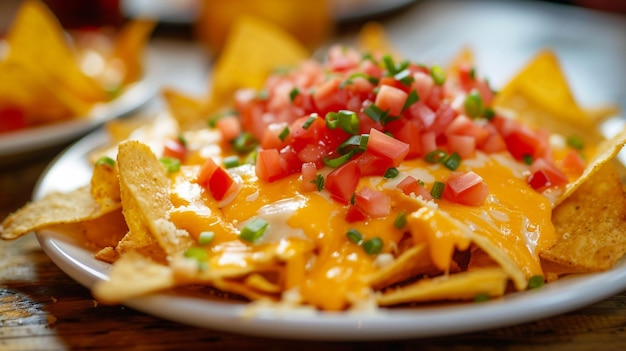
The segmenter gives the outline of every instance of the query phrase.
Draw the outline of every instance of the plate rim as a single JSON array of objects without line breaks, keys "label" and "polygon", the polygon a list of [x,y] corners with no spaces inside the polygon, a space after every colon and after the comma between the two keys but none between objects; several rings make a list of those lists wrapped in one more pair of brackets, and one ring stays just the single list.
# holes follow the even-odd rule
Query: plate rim
[{"label": "plate rim", "polygon": [[[465,303],[432,307],[428,306],[405,308],[381,308],[378,313],[358,312],[329,312],[299,313],[278,308],[261,308],[251,315],[250,304],[221,301],[215,301],[167,293],[159,293],[126,301],[123,305],[154,316],[179,323],[240,334],[298,340],[353,341],[393,340],[451,335],[509,326],[565,313],[591,304],[616,294],[626,289],[626,258],[608,271],[567,277],[545,285],[540,289],[512,293],[502,298],[482,303]],[[72,251],[83,250],[82,255],[93,253],[48,230],[35,233],[43,250],[58,267],[81,285],[90,289],[97,280],[106,279],[109,265],[91,258],[84,262]],[[81,139],[57,156],[42,174],[35,187],[33,199],[39,198],[48,191],[55,190],[50,183],[55,172],[66,163],[81,163],[88,166],[86,156],[94,147],[101,146],[109,139],[104,128],[99,128]]]}]

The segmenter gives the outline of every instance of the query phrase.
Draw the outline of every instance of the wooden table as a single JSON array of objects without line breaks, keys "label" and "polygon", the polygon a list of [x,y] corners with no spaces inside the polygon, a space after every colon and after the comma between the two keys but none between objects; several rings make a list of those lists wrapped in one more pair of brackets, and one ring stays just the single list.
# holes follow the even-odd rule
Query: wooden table
[{"label": "wooden table", "polygon": [[[584,308],[562,315],[515,326],[455,336],[382,342],[330,342],[277,340],[239,335],[192,327],[164,320],[121,306],[105,306],[95,302],[89,291],[64,274],[42,251],[33,234],[11,242],[0,242],[0,350],[136,350],[232,349],[289,350],[410,350],[505,350],[626,350],[626,291]],[[475,14],[485,10],[493,17],[495,5],[484,3],[470,7],[464,3],[438,2],[419,2],[409,8],[381,19],[388,28],[394,41],[414,57],[445,57],[465,39],[485,33],[471,33],[486,29],[479,26],[471,27],[454,37],[451,44],[442,48],[438,40],[432,41],[425,33],[441,33],[443,23],[457,23],[464,14]],[[614,43],[606,43],[606,36],[595,45],[605,44],[623,56],[605,55],[601,65],[588,67],[603,84],[594,85],[595,93],[608,99],[626,104],[623,74],[605,75],[602,70],[620,68],[611,63],[625,62],[626,18],[577,12],[573,14],[592,22],[577,21],[576,26],[593,26],[595,31],[602,29],[617,36]],[[0,220],[29,200],[36,181],[47,165],[63,147],[59,147],[15,162],[0,162]],[[531,47],[510,44],[515,41],[507,36],[505,49],[517,48],[522,58],[541,45],[540,41]],[[523,8],[519,11],[503,5],[512,22],[528,20],[518,16],[530,16],[534,13]],[[488,65],[500,58],[487,44],[486,55],[477,57]],[[490,73],[506,72],[519,61],[513,60],[496,67]],[[560,13],[561,8],[540,8],[541,15]],[[472,43],[477,50],[485,49],[485,42],[478,40]],[[584,81],[574,81],[575,86],[585,86]],[[409,23],[415,23],[416,28],[408,30]],[[528,44],[527,37],[517,40]],[[496,44],[502,43],[494,33]],[[500,38],[509,33],[500,31]],[[348,30],[345,35],[354,34]]]}]

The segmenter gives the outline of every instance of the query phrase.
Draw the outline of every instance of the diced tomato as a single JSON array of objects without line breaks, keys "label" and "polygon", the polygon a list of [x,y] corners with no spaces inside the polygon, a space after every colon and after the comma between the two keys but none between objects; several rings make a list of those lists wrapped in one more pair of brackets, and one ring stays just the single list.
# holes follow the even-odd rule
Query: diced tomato
[{"label": "diced tomato", "polygon": [[501,152],[507,150],[507,148],[503,138],[492,124],[486,124],[485,128],[488,132],[488,134],[484,141],[478,145],[478,148],[487,153],[492,153]]},{"label": "diced tomato", "polygon": [[406,143],[394,138],[375,129],[371,129],[369,135],[367,146],[367,150],[373,153],[387,158],[392,161],[393,166],[398,166],[409,152],[409,144]]},{"label": "diced tomato", "polygon": [[428,101],[431,91],[434,86],[434,81],[430,74],[420,71],[413,73],[414,80],[411,87],[415,90],[418,95],[421,101]]},{"label": "diced tomato", "polygon": [[361,173],[359,167],[355,161],[350,161],[335,169],[327,175],[325,183],[325,188],[337,199],[345,203],[349,203],[357,187]]},{"label": "diced tomato", "polygon": [[355,160],[360,170],[361,176],[383,176],[387,169],[394,166],[393,162],[389,158],[381,156],[370,151],[368,149]]},{"label": "diced tomato", "polygon": [[447,139],[447,143],[449,147],[450,151],[457,152],[459,156],[463,159],[467,159],[473,157],[475,152],[476,146],[476,139],[470,136],[460,135],[450,135]]},{"label": "diced tomato", "polygon": [[534,160],[530,167],[531,174],[528,178],[528,182],[532,188],[540,192],[542,192],[552,187],[557,187],[566,185],[569,181],[565,174],[558,169],[555,165],[542,158],[539,158]]},{"label": "diced tomato", "polygon": [[257,140],[261,140],[265,131],[266,125],[274,121],[267,121],[263,118],[266,108],[264,101],[256,99],[257,93],[254,89],[243,89],[237,91],[234,96],[235,104],[240,116],[242,126],[254,136]]},{"label": "diced tomato", "polygon": [[317,190],[317,184],[315,183],[317,175],[317,167],[315,163],[307,162],[302,164],[301,170],[302,180],[301,191],[308,192]]},{"label": "diced tomato", "polygon": [[268,125],[264,132],[263,136],[260,143],[261,148],[266,149],[280,149],[289,144],[292,138],[287,123],[273,123]]},{"label": "diced tomato", "polygon": [[374,218],[387,216],[390,212],[390,208],[391,200],[390,196],[383,192],[367,187],[364,187],[355,194],[355,205]]},{"label": "diced tomato", "polygon": [[263,181],[270,182],[281,178],[285,176],[286,174],[281,163],[281,157],[277,149],[263,149],[258,151],[255,169],[257,177]]},{"label": "diced tomato", "polygon": [[421,134],[421,138],[422,150],[424,154],[434,151],[437,149],[436,136],[434,132],[430,131],[431,132],[426,132]]},{"label": "diced tomato", "polygon": [[429,95],[428,98],[424,99],[424,101],[428,107],[435,111],[439,108],[443,95],[444,91],[442,86],[438,86],[436,85],[434,86],[433,86]]},{"label": "diced tomato", "polygon": [[241,132],[241,124],[239,120],[236,116],[227,116],[217,120],[216,127],[220,132],[224,141],[231,141],[235,139]]},{"label": "diced tomato", "polygon": [[482,126],[480,126],[473,122],[470,118],[465,115],[458,115],[446,128],[444,132],[447,136],[454,135],[470,136],[474,138],[476,145],[482,144],[485,140],[489,134],[488,130]]},{"label": "diced tomato", "polygon": [[375,105],[383,111],[389,111],[390,116],[399,116],[401,113],[405,102],[408,96],[406,92],[398,88],[392,86],[386,85],[381,85],[375,100]]},{"label": "diced tomato", "polygon": [[343,80],[338,77],[334,77],[317,87],[313,95],[313,100],[316,106],[319,110],[320,115],[325,116],[328,112],[340,110],[344,108],[348,97],[348,90],[340,89],[340,85]]},{"label": "diced tomato", "polygon": [[[320,140],[323,133],[325,133],[325,122],[323,118],[313,116],[305,116],[297,119],[290,124],[291,145],[295,151],[301,151],[306,145],[313,144],[317,144]],[[310,124],[310,118],[314,118]]]},{"label": "diced tomato", "polygon": [[562,167],[564,171],[576,177],[581,175],[584,171],[586,166],[584,160],[579,153],[575,150],[569,150],[565,157],[562,161]]},{"label": "diced tomato", "polygon": [[440,135],[454,119],[456,117],[457,113],[450,105],[446,103],[442,103],[436,111],[435,114],[435,119],[433,123],[428,130],[433,131],[437,137]]},{"label": "diced tomato", "polygon": [[22,129],[26,127],[26,119],[23,111],[16,107],[5,107],[0,109],[0,133],[13,131]]},{"label": "diced tomato", "polygon": [[226,170],[216,164],[213,160],[209,158],[205,162],[201,168],[197,180],[198,184],[208,190],[217,201],[222,200],[234,184],[234,180]]},{"label": "diced tomato", "polygon": [[308,144],[297,153],[298,159],[302,162],[311,162],[317,164],[321,164],[323,161],[323,157],[327,155],[328,152],[325,146],[320,144]]},{"label": "diced tomato", "polygon": [[354,205],[350,205],[346,214],[345,218],[346,222],[351,223],[356,222],[363,221],[367,218],[367,214],[363,212],[360,208]]},{"label": "diced tomato", "polygon": [[416,196],[421,196],[427,201],[433,199],[431,194],[425,187],[420,184],[418,180],[411,176],[406,176],[403,180],[398,183],[397,186],[404,194],[409,195],[413,193]]},{"label": "diced tomato", "polygon": [[[299,153],[295,152],[291,147],[285,147],[279,151],[280,160],[280,164],[285,176],[296,173],[301,172],[303,162],[299,158]],[[320,160],[320,165],[322,162]]]},{"label": "diced tomato", "polygon": [[169,138],[165,140],[162,155],[164,157],[174,158],[184,162],[187,154],[187,149],[180,140]]},{"label": "diced tomato", "polygon": [[393,133],[395,138],[409,145],[409,150],[406,156],[406,159],[410,159],[418,157],[423,154],[422,149],[422,144],[420,136],[421,132],[417,122],[412,121],[408,120],[400,120],[403,122],[401,127],[400,127]]},{"label": "diced tomato", "polygon": [[504,140],[508,150],[516,159],[521,160],[527,156],[532,156],[533,158],[540,157],[544,154],[548,146],[548,142],[539,134],[534,132],[525,126],[519,125],[519,127],[509,132],[508,135],[504,136]]},{"label": "diced tomato", "polygon": [[489,191],[487,185],[479,175],[474,172],[470,171],[468,172],[452,172],[447,179],[445,188],[442,196],[446,199],[450,201],[469,206],[479,206],[483,204],[487,198]]}]

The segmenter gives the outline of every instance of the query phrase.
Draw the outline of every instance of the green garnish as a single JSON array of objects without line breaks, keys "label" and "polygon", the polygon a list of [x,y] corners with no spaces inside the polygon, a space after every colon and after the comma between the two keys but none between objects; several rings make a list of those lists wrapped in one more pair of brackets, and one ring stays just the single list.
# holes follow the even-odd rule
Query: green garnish
[{"label": "green garnish", "polygon": [[443,165],[450,170],[454,171],[455,170],[460,166],[461,160],[461,159],[458,153],[454,152],[451,153],[453,154],[451,154],[444,159],[442,161]]},{"label": "green garnish", "polygon": [[391,179],[396,177],[400,174],[399,173],[398,169],[394,167],[391,167],[387,169],[384,174],[383,177],[387,179]]},{"label": "green garnish", "polygon": [[433,79],[435,84],[439,86],[441,86],[445,83],[446,79],[446,74],[444,70],[439,66],[432,66],[430,69],[430,74]]},{"label": "green garnish", "polygon": [[545,282],[544,277],[541,275],[533,275],[535,276],[531,276],[528,282],[528,288],[531,289],[535,289],[539,288],[543,286]]},{"label": "green garnish", "polygon": [[484,293],[480,293],[474,296],[474,302],[484,302],[489,301],[490,298],[488,294]]},{"label": "green garnish", "polygon": [[482,98],[480,94],[477,89],[472,89],[465,99],[464,104],[465,111],[468,117],[473,118],[480,117],[483,113],[483,102]]},{"label": "green garnish", "polygon": [[339,126],[344,131],[349,134],[356,134],[359,132],[360,124],[357,114],[355,112],[348,110],[341,110],[337,112],[330,112],[326,114],[325,119],[327,125],[329,129],[334,129]]},{"label": "green garnish", "polygon": [[567,145],[577,150],[582,150],[584,147],[584,143],[583,139],[580,136],[574,135],[567,137]]},{"label": "green garnish", "polygon": [[436,199],[440,199],[442,195],[445,188],[445,183],[439,181],[435,181],[431,190],[431,195]]},{"label": "green garnish", "polygon": [[225,157],[223,161],[224,163],[225,168],[232,168],[237,167],[240,165],[240,161],[238,156],[236,155],[230,155],[232,156]]},{"label": "green garnish", "polygon": [[250,133],[246,132],[241,132],[232,142],[233,149],[240,154],[247,153],[253,151],[257,147],[258,143],[256,139]]},{"label": "green garnish", "polygon": [[378,238],[380,237],[376,237],[365,241],[362,245],[365,252],[371,255],[377,254],[381,252],[383,247],[383,244],[382,239]]},{"label": "green garnish", "polygon": [[395,228],[400,229],[402,229],[406,224],[406,214],[405,212],[401,212],[395,218],[393,223]]},{"label": "green garnish", "polygon": [[163,157],[159,159],[161,163],[165,166],[168,173],[171,173],[176,172],[180,170],[181,164],[180,160],[176,158],[164,157]]},{"label": "green garnish", "polygon": [[288,127],[286,126],[285,126],[279,135],[279,139],[284,142],[288,135],[289,135],[290,131]]},{"label": "green garnish", "polygon": [[99,158],[95,163],[96,166],[105,165],[112,167],[116,166],[115,165],[115,160],[110,157],[106,156],[103,156]]},{"label": "green garnish", "polygon": [[529,154],[526,154],[522,156],[522,158],[523,162],[527,165],[531,165],[533,162],[533,156]]},{"label": "green garnish", "polygon": [[205,270],[208,266],[208,256],[207,251],[203,248],[194,246],[187,249],[183,254],[184,257],[195,260],[197,262],[199,270]]},{"label": "green garnish", "polygon": [[295,87],[290,91],[289,95],[290,101],[293,102],[294,100],[300,93],[299,89],[296,87]]},{"label": "green garnish", "polygon": [[317,174],[315,179],[310,182],[314,184],[315,184],[317,188],[318,192],[319,191],[323,190],[324,186],[325,179],[324,178],[321,174]]},{"label": "green garnish", "polygon": [[402,112],[403,112],[408,108],[415,103],[419,101],[419,97],[415,89],[411,90],[402,108]]},{"label": "green garnish", "polygon": [[362,237],[361,233],[358,230],[354,229],[349,229],[346,233],[347,238],[351,241],[358,245],[361,245],[362,243]]},{"label": "green garnish", "polygon": [[214,237],[215,233],[212,231],[204,231],[199,234],[198,241],[200,245],[209,245],[212,241]]},{"label": "green garnish", "polygon": [[354,150],[348,152],[347,153],[332,159],[325,157],[323,159],[324,164],[330,167],[335,168],[336,168],[342,165],[350,160],[354,154]]},{"label": "green garnish", "polygon": [[312,115],[306,120],[302,126],[303,129],[307,129],[314,123],[317,118],[317,116],[316,115]]},{"label": "green garnish", "polygon": [[438,163],[445,159],[448,155],[444,150],[438,149],[437,150],[431,151],[426,154],[424,158],[426,162],[431,163]]},{"label": "green garnish", "polygon": [[260,238],[263,235],[269,224],[266,220],[259,218],[255,218],[246,224],[241,230],[239,236],[242,239],[249,242],[254,242]]}]

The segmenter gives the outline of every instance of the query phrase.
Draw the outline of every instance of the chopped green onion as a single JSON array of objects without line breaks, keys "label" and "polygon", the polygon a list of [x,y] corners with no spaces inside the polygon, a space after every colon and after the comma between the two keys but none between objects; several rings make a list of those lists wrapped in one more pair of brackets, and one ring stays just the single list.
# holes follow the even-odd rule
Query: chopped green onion
[{"label": "chopped green onion", "polygon": [[253,150],[257,147],[258,143],[256,139],[248,132],[241,132],[232,142],[233,148],[236,152],[241,154],[249,152]]},{"label": "chopped green onion", "polygon": [[290,131],[288,127],[286,125],[279,135],[280,140],[284,142],[288,135],[289,135]]},{"label": "chopped green onion", "polygon": [[230,110],[230,109],[225,111],[211,115],[208,120],[208,126],[215,129],[217,121],[225,117],[235,115],[237,114],[236,110]]},{"label": "chopped green onion", "polygon": [[204,248],[194,246],[186,250],[183,254],[184,257],[192,259],[196,261],[198,265],[198,270],[203,270],[207,268],[208,255],[207,252]]},{"label": "chopped green onion", "polygon": [[472,67],[469,72],[469,75],[472,80],[474,80],[476,77],[476,72],[474,67]]},{"label": "chopped green onion", "polygon": [[445,159],[448,155],[444,150],[438,149],[425,154],[425,161],[429,162],[430,163],[438,163]]},{"label": "chopped green onion", "polygon": [[353,193],[351,196],[350,200],[350,204],[353,205],[355,205],[356,201],[356,193]]},{"label": "chopped green onion", "polygon": [[168,173],[171,173],[179,171],[181,166],[181,163],[179,159],[167,157],[163,157],[159,159],[161,163],[165,166]]},{"label": "chopped green onion", "polygon": [[480,303],[481,302],[485,302],[489,301],[490,297],[488,294],[484,293],[480,293],[474,296],[474,302]]},{"label": "chopped green onion", "polygon": [[434,81],[436,85],[441,86],[445,83],[446,79],[446,74],[444,70],[439,66],[432,66],[430,69],[430,74]]},{"label": "chopped green onion", "polygon": [[290,100],[292,103],[295,99],[300,93],[299,89],[296,87],[294,87],[289,94]]},{"label": "chopped green onion", "polygon": [[460,165],[461,161],[460,155],[458,153],[454,152],[451,154],[442,161],[443,165],[447,168],[453,171],[457,169]]},{"label": "chopped green onion", "polygon": [[491,108],[485,108],[483,112],[483,117],[488,120],[492,120],[495,116],[495,111]]},{"label": "chopped green onion", "polygon": [[106,156],[103,156],[99,158],[95,163],[96,166],[102,165],[106,165],[112,167],[116,166],[115,165],[115,160],[110,157]]},{"label": "chopped green onion", "polygon": [[435,181],[431,190],[431,195],[436,199],[440,199],[443,193],[445,187],[445,183],[439,181]]},{"label": "chopped green onion", "polygon": [[584,147],[584,143],[583,139],[580,136],[574,135],[567,137],[567,145],[577,150],[582,150]]},{"label": "chopped green onion", "polygon": [[212,241],[214,237],[215,233],[212,231],[203,231],[199,234],[198,241],[200,245],[209,245]]},{"label": "chopped green onion", "polygon": [[333,130],[335,129],[339,126],[339,122],[338,115],[336,112],[330,112],[326,114],[325,119],[326,124],[329,129]]},{"label": "chopped green onion", "polygon": [[352,150],[345,154],[340,156],[333,159],[329,159],[328,157],[324,157],[323,160],[324,164],[330,167],[335,168],[336,168],[342,165],[350,160],[354,154],[354,150]]},{"label": "chopped green onion", "polygon": [[310,182],[314,184],[315,184],[317,188],[318,192],[319,191],[323,190],[324,186],[325,179],[324,178],[321,174],[317,174],[315,179]]},{"label": "chopped green onion", "polygon": [[385,55],[382,57],[383,63],[391,75],[395,74],[397,71],[397,69],[395,63],[390,55]]},{"label": "chopped green onion", "polygon": [[531,289],[536,289],[542,287],[544,284],[545,283],[544,278],[542,275],[533,275],[535,276],[531,276],[528,283],[528,288]]},{"label": "chopped green onion", "polygon": [[346,233],[347,238],[351,241],[358,245],[361,245],[362,243],[362,237],[361,233],[358,230],[354,229],[349,229]]},{"label": "chopped green onion", "polygon": [[303,129],[307,129],[314,123],[317,118],[317,116],[315,115],[311,115],[304,123],[302,126]]},{"label": "chopped green onion", "polygon": [[416,91],[415,89],[411,90],[402,108],[402,112],[403,112],[408,108],[415,103],[419,101],[419,96]]},{"label": "chopped green onion", "polygon": [[533,162],[533,156],[529,154],[526,154],[522,156],[522,158],[523,162],[527,165],[531,165]]},{"label": "chopped green onion", "polygon": [[391,179],[396,177],[400,174],[399,173],[398,169],[394,167],[391,167],[387,169],[384,174],[383,177],[387,179]]},{"label": "chopped green onion", "polygon": [[480,94],[477,89],[472,89],[465,99],[464,104],[464,108],[466,113],[468,117],[473,118],[480,117],[483,113],[483,102],[482,98]]},{"label": "chopped green onion", "polygon": [[356,113],[352,111],[346,110],[340,110],[338,113],[338,121],[339,125],[346,133],[351,134],[357,134],[359,131],[360,125],[358,117]]},{"label": "chopped green onion", "polygon": [[256,164],[256,159],[258,154],[259,153],[255,150],[247,154],[242,163],[243,164],[249,164],[253,165]]},{"label": "chopped green onion", "polygon": [[389,110],[385,111],[381,110],[379,107],[372,103],[367,107],[363,110],[372,120],[376,122],[380,122],[383,124],[385,124],[391,120],[389,117]]},{"label": "chopped green onion", "polygon": [[405,86],[410,86],[411,84],[414,80],[413,76],[411,74],[410,70],[406,69],[404,69],[394,74],[394,79],[398,81]]},{"label": "chopped green onion", "polygon": [[254,242],[262,236],[269,225],[269,224],[266,220],[259,218],[255,218],[246,224],[241,230],[239,236],[240,238],[249,242]]},{"label": "chopped green onion", "polygon": [[397,215],[394,221],[394,227],[398,229],[402,229],[406,224],[406,213],[403,211]]},{"label": "chopped green onion", "polygon": [[237,155],[233,155],[231,156],[225,157],[223,161],[226,168],[232,168],[236,167],[240,165],[240,161],[238,156]]},{"label": "chopped green onion", "polygon": [[368,138],[369,140],[369,135],[365,134],[360,135],[352,135],[341,144],[339,145],[338,150],[340,154],[344,154],[351,151],[365,151],[367,142]]},{"label": "chopped green onion", "polygon": [[183,134],[179,134],[177,138],[177,139],[181,144],[182,145],[186,147],[188,143],[186,139]]},{"label": "chopped green onion", "polygon": [[350,75],[347,79],[340,83],[339,88],[343,89],[346,85],[354,84],[353,83],[353,79],[356,78],[363,78],[367,80],[372,84],[374,85],[378,85],[379,81],[379,79],[375,77],[359,72]]},{"label": "chopped green onion", "polygon": [[362,245],[365,252],[371,255],[377,254],[381,252],[383,247],[383,244],[382,239],[378,238],[380,237],[376,237],[365,241]]}]

